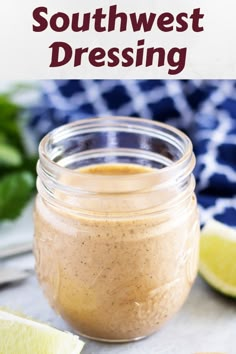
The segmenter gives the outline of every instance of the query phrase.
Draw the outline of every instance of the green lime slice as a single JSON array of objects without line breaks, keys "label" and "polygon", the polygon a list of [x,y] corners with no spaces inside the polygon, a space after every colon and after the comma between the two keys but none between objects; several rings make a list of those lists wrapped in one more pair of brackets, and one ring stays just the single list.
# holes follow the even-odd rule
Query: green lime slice
[{"label": "green lime slice", "polygon": [[221,223],[211,219],[202,230],[200,244],[200,264],[199,269],[202,276],[210,285],[220,292],[231,297],[236,297],[236,230]]},{"label": "green lime slice", "polygon": [[78,337],[69,333],[63,332],[44,324],[39,323],[4,311],[0,311],[0,354],[74,354],[80,354],[84,344]]}]

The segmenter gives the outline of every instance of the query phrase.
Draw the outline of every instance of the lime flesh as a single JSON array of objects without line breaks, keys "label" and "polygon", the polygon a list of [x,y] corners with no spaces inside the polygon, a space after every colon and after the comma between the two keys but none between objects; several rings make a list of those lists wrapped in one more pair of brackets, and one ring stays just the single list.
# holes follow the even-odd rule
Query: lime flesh
[{"label": "lime flesh", "polygon": [[69,333],[63,332],[44,324],[39,323],[4,311],[0,311],[0,354],[74,354],[80,354],[83,347],[83,342],[79,340],[78,336],[73,335]]},{"label": "lime flesh", "polygon": [[219,222],[211,219],[202,230],[200,244],[200,264],[199,269],[202,276],[210,285],[220,292],[231,297],[236,297],[236,230]]}]

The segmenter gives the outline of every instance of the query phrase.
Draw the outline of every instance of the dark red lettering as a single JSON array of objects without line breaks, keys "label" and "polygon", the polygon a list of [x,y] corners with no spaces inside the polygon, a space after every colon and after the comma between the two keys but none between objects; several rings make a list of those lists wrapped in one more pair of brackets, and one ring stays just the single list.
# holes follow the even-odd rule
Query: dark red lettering
[{"label": "dark red lettering", "polygon": [[201,14],[200,12],[200,8],[198,8],[193,10],[193,14],[189,17],[192,19],[192,28],[194,32],[199,32],[204,31],[204,27],[200,27],[200,26],[199,22],[201,21],[199,20],[204,18],[204,14]]},{"label": "dark red lettering", "polygon": [[98,47],[93,49],[92,49],[90,53],[89,54],[89,60],[90,64],[96,67],[101,67],[105,65],[105,61],[104,59],[106,55],[106,53],[104,49],[100,47]]},{"label": "dark red lettering", "polygon": [[157,66],[159,67],[164,65],[165,61],[165,49],[161,47],[157,48],[151,47],[153,48],[148,48],[147,50],[146,67],[148,67],[153,65],[154,58],[154,54],[158,53],[158,57]]},{"label": "dark red lettering", "polygon": [[173,31],[173,25],[172,25],[174,21],[174,17],[171,13],[165,12],[166,13],[162,13],[158,18],[157,23],[159,29],[164,32],[168,32]]},{"label": "dark red lettering", "polygon": [[89,48],[87,47],[85,48],[77,48],[75,52],[75,57],[74,66],[76,67],[81,65],[82,59],[83,54],[88,52]]},{"label": "dark red lettering", "polygon": [[183,32],[187,30],[188,28],[188,24],[186,20],[184,20],[188,18],[188,14],[186,13],[179,13],[176,18],[176,20],[179,26],[176,26],[177,33],[178,32]]},{"label": "dark red lettering", "polygon": [[[73,51],[70,45],[64,42],[55,42],[48,48],[52,48],[52,58],[51,62],[50,67],[58,67],[62,66],[66,64],[71,60],[73,53]],[[62,59],[58,58],[60,57],[60,53],[61,49],[64,53],[62,53]]]},{"label": "dark red lettering", "polygon": [[106,18],[106,14],[103,13],[103,9],[101,8],[97,8],[99,9],[96,9],[95,13],[92,18],[95,20],[95,24],[94,27],[97,32],[102,32],[106,31],[106,27],[102,26],[102,20]]},{"label": "dark red lettering", "polygon": [[[139,48],[137,49],[136,58],[136,67],[139,66],[141,66],[143,63],[143,58],[144,48]],[[137,46],[143,46],[145,42],[144,40],[140,40],[137,42]]]},{"label": "dark red lettering", "polygon": [[85,13],[83,17],[83,22],[79,27],[79,22],[80,14],[78,13],[74,13],[72,17],[72,31],[77,32],[81,32],[79,31],[85,32],[83,31],[88,31],[90,26],[90,13]]},{"label": "dark red lettering", "polygon": [[117,5],[112,5],[114,6],[110,6],[109,16],[108,31],[109,32],[114,31],[116,26],[116,21],[119,17],[120,21],[120,32],[126,31],[127,27],[127,14],[123,12],[117,13]]},{"label": "dark red lettering", "polygon": [[46,7],[37,7],[33,12],[33,17],[35,21],[40,25],[36,26],[38,25],[33,25],[33,31],[36,32],[41,32],[47,29],[48,25],[48,23],[46,19],[42,16],[43,13],[46,14],[48,13],[48,11]]},{"label": "dark red lettering", "polygon": [[129,48],[126,48],[122,51],[122,55],[124,60],[122,62],[122,66],[125,67],[131,67],[129,66],[133,65],[134,61],[133,56],[132,58],[133,50],[131,47],[127,47]]},{"label": "dark red lettering", "polygon": [[108,57],[110,60],[108,62],[108,66],[110,67],[114,67],[118,65],[119,65],[119,57],[115,54],[119,54],[119,48],[114,47],[110,49],[109,49],[108,53]]},{"label": "dark red lettering", "polygon": [[[167,58],[168,63],[172,68],[172,69],[169,69],[168,74],[173,75],[179,74],[185,67],[186,62],[186,58],[187,48],[172,48],[169,52]],[[175,58],[177,54],[177,56],[179,57]],[[174,69],[173,69],[174,66],[176,68]]]},{"label": "dark red lettering", "polygon": [[[53,31],[54,30],[56,32],[62,32],[68,29],[69,25],[70,25],[70,21],[69,16],[62,12],[58,12],[51,17],[50,21],[50,25]],[[60,20],[62,21],[61,25],[58,24],[58,20]]]},{"label": "dark red lettering", "polygon": [[131,13],[130,16],[131,24],[132,22],[133,31],[140,31],[142,27],[145,33],[152,30],[153,24],[155,20],[156,16],[156,14],[152,13],[151,12],[149,16],[147,19],[147,14],[145,13],[140,14],[138,18],[136,13]]}]

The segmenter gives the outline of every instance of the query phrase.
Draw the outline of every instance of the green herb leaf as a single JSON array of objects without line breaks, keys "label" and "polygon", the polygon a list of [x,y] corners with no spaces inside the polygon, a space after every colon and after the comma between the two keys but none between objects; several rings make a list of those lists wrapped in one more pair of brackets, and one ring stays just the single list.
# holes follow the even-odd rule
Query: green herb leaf
[{"label": "green herb leaf", "polygon": [[22,111],[22,107],[14,103],[8,95],[1,94],[0,97],[0,130],[1,134],[4,134],[7,139],[8,143],[15,146],[17,148],[22,152],[24,153],[25,151],[20,130],[19,123],[19,118]]},{"label": "green herb leaf", "polygon": [[35,185],[36,175],[36,163],[37,157],[29,154],[23,140],[22,129],[25,122],[24,118],[25,118],[23,107],[14,102],[14,93],[19,92],[20,87],[15,87],[14,91],[6,93],[0,94],[0,222],[3,220],[12,220],[18,217],[27,203],[36,191]]},{"label": "green herb leaf", "polygon": [[12,220],[18,217],[22,210],[29,200],[32,195],[34,188],[35,180],[33,176],[30,172],[20,172],[12,173],[0,179],[0,220]]},{"label": "green herb leaf", "polygon": [[16,167],[21,165],[22,163],[22,157],[19,151],[14,147],[7,144],[1,144],[0,142],[0,166],[5,166],[9,167],[12,166]]}]

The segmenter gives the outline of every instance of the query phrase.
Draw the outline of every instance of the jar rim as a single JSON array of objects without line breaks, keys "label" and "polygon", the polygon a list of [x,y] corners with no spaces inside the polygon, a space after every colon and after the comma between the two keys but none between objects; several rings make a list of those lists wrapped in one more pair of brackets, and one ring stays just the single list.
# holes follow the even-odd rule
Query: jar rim
[{"label": "jar rim", "polygon": [[[89,129],[99,127],[106,127],[110,128],[114,125],[111,124],[107,127],[107,123],[112,121],[119,125],[124,127],[128,123],[131,130],[138,127],[143,129],[143,134],[152,132],[153,134],[162,132],[163,134],[168,135],[174,134],[176,137],[181,139],[183,150],[182,156],[168,166],[148,172],[145,172],[145,178],[152,178],[157,175],[159,176],[169,174],[174,175],[181,170],[183,174],[183,169],[188,172],[191,173],[195,165],[195,158],[192,152],[193,147],[191,141],[188,136],[177,128],[161,122],[143,118],[139,118],[118,116],[105,116],[107,117],[89,118],[79,120],[66,124],[54,129],[46,135],[44,136],[39,145],[39,153],[40,161],[50,167],[50,169],[55,173],[66,173],[73,176],[78,176],[83,179],[87,178],[89,174],[85,172],[81,173],[77,170],[70,169],[57,163],[50,158],[47,152],[48,147],[50,144],[51,137],[57,138],[58,142],[69,131],[77,128],[77,134],[85,128]],[[131,180],[138,174],[134,174],[130,175],[119,175],[119,179],[126,180]],[[92,176],[95,181],[105,177],[103,174],[96,173]],[[115,179],[118,177],[114,175],[106,175],[105,178]]]}]

